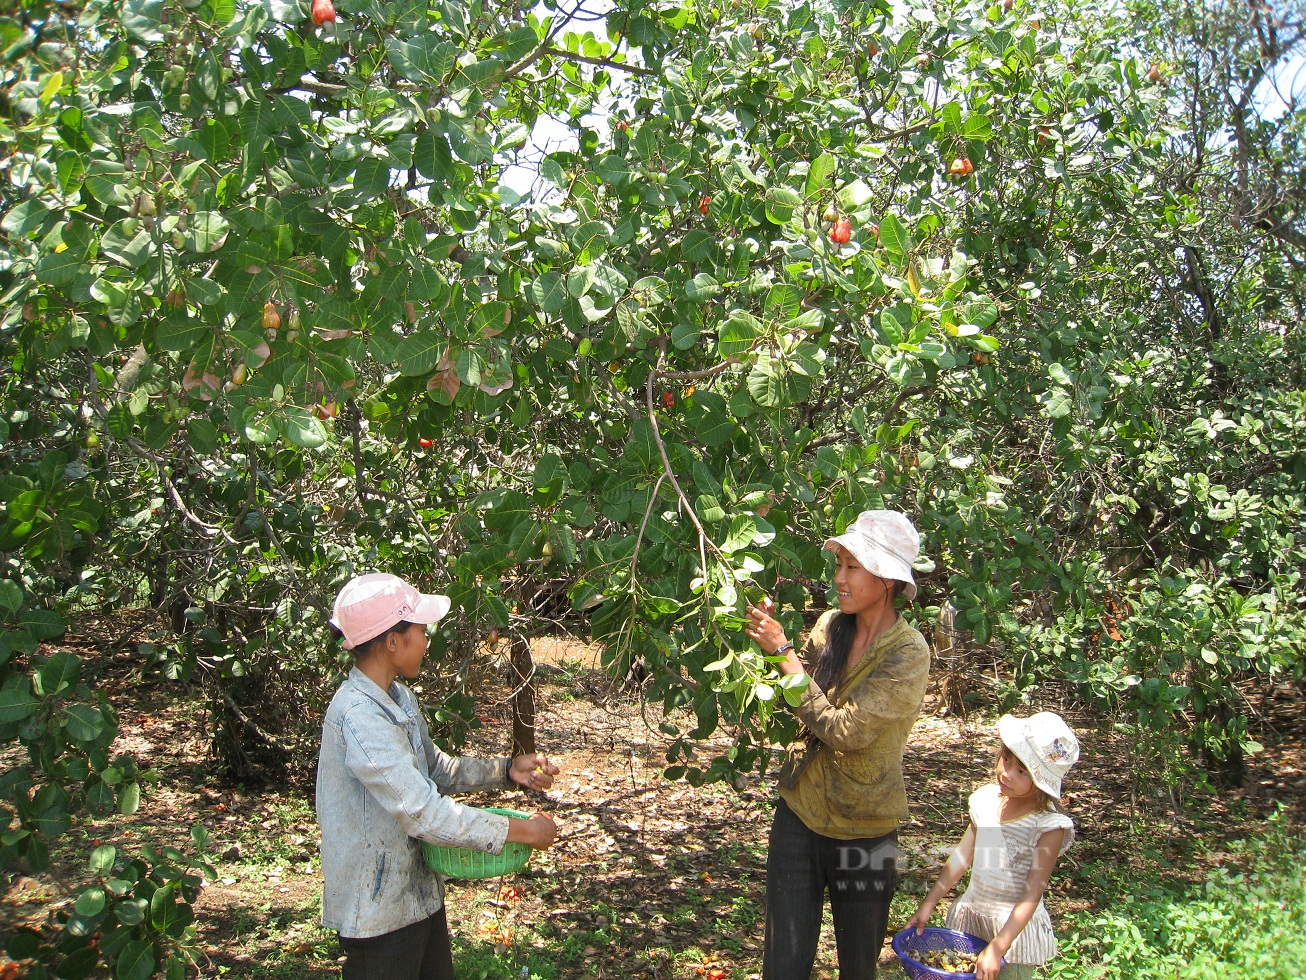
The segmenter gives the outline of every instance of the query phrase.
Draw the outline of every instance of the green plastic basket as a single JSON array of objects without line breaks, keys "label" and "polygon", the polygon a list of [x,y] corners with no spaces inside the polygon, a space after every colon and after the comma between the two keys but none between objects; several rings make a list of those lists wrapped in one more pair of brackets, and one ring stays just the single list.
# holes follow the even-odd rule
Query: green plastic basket
[{"label": "green plastic basket", "polygon": [[[447,878],[472,879],[492,878],[518,871],[528,863],[532,849],[528,844],[512,842],[506,843],[500,855],[494,855],[474,849],[432,845],[424,842],[423,847],[425,861],[429,868]],[[508,808],[489,807],[485,811],[517,819],[528,819],[528,814]]]}]

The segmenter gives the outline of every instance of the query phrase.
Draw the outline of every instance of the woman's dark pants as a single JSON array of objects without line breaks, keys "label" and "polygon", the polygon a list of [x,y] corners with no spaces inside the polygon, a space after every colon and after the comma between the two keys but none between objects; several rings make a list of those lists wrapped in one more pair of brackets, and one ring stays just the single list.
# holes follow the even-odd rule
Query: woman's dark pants
[{"label": "woman's dark pants", "polygon": [[763,980],[809,980],[815,959],[825,896],[829,892],[841,980],[873,980],[887,928],[891,901],[896,885],[897,833],[867,839],[843,840],[821,836],[808,829],[781,798],[777,805],[770,835],[767,868]]},{"label": "woman's dark pants", "polygon": [[454,974],[445,910],[441,908],[438,912],[424,920],[380,936],[364,939],[339,938],[347,959],[342,971],[342,980],[453,980]]}]

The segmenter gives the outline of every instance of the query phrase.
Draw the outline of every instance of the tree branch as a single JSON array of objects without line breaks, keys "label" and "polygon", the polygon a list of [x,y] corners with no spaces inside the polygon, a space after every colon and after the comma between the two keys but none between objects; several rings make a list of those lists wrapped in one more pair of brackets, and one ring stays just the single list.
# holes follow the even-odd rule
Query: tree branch
[{"label": "tree branch", "polygon": [[596,58],[579,55],[554,47],[546,45],[537,50],[538,56],[548,55],[571,61],[627,72],[639,76],[650,77],[657,76],[657,71],[644,67],[615,62],[605,58]]}]

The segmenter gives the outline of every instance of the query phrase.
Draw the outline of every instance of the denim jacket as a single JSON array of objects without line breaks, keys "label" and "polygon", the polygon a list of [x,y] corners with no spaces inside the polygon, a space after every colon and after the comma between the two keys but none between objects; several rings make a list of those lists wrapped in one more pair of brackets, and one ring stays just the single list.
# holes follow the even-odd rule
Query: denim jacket
[{"label": "denim jacket", "polygon": [[316,809],[322,838],[323,924],[348,938],[368,938],[388,933],[433,915],[443,906],[443,882],[424,863],[421,842],[473,848],[499,855],[507,839],[508,819],[457,803],[444,794],[507,788],[510,759],[453,758],[434,747],[423,715],[412,692],[397,680],[386,692],[355,667],[333,697],[325,716],[316,785]]}]

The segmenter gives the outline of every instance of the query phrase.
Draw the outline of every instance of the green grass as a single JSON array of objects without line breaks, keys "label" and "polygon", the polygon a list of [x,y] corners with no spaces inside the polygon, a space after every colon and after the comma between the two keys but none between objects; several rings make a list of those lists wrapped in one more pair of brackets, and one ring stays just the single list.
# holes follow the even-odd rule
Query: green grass
[{"label": "green grass", "polygon": [[1098,867],[1089,871],[1103,890],[1097,909],[1057,922],[1061,955],[1048,966],[1048,980],[1083,980],[1124,977],[1134,980],[1296,980],[1306,974],[1306,882],[1301,874],[1306,857],[1306,840],[1286,827],[1282,814],[1272,819],[1265,836],[1235,843],[1199,882],[1170,881],[1139,875],[1137,868],[1121,868],[1116,874]]},{"label": "green grass", "polygon": [[315,864],[317,860],[317,843],[315,838],[316,818],[312,803],[309,799],[287,795],[251,814],[233,835],[240,846],[240,857],[229,865],[248,870],[286,868],[296,862],[295,858],[307,853],[307,861]]}]

